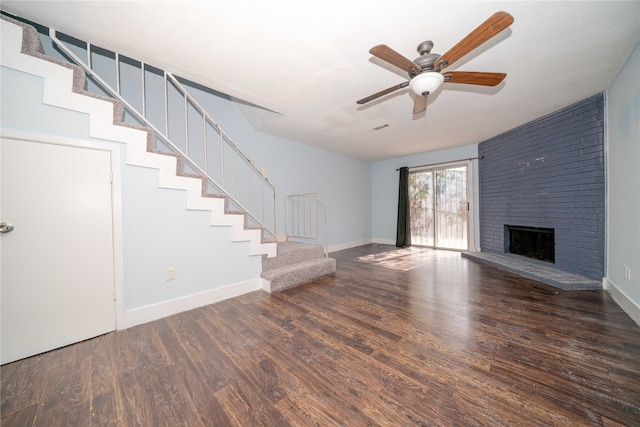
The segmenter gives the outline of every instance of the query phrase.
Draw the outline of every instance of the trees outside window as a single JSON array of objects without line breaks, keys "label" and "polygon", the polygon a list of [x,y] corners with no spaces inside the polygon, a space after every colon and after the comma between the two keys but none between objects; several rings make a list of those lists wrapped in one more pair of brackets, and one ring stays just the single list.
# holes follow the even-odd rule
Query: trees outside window
[{"label": "trees outside window", "polygon": [[409,190],[411,230],[413,244],[441,248],[466,250],[468,247],[467,238],[468,222],[467,185],[467,165],[436,169],[426,169],[409,173]]}]

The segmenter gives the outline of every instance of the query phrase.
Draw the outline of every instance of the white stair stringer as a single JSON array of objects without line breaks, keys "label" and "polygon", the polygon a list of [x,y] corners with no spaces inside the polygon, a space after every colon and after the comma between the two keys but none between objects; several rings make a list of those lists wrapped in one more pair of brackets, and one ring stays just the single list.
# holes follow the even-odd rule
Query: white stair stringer
[{"label": "white stair stringer", "polygon": [[32,27],[19,25],[1,18],[0,23],[3,47],[2,52],[2,66],[42,78],[44,83],[43,103],[49,105],[88,114],[89,118],[89,133],[90,137],[120,142],[125,146],[126,163],[130,165],[152,168],[159,170],[159,187],[186,191],[186,209],[211,211],[211,226],[232,226],[231,241],[250,241],[249,255],[264,255],[274,258],[277,249],[276,243],[262,243],[262,229],[245,229],[244,215],[225,213],[225,198],[206,197],[202,196],[202,179],[177,175],[177,157],[147,152],[148,130],[127,125],[114,125],[114,101],[77,93],[72,90],[74,83],[74,70],[22,52],[23,31],[36,31]]}]

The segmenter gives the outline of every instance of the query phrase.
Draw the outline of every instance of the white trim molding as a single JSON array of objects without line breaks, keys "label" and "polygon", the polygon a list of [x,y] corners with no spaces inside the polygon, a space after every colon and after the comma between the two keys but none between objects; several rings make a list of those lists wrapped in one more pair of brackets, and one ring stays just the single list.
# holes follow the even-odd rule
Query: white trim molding
[{"label": "white trim molding", "polygon": [[125,327],[127,328],[163,318],[172,315],[232,298],[251,292],[263,289],[263,279],[259,278],[247,281],[186,296],[142,307],[125,311]]},{"label": "white trim molding", "polygon": [[640,327],[640,307],[612,282],[608,278],[604,277],[603,280],[603,287],[611,296],[614,300],[630,317]]},{"label": "white trim molding", "polygon": [[373,239],[363,239],[365,240],[360,240],[331,245],[327,248],[329,252],[333,252],[351,248],[365,245],[373,243]]}]

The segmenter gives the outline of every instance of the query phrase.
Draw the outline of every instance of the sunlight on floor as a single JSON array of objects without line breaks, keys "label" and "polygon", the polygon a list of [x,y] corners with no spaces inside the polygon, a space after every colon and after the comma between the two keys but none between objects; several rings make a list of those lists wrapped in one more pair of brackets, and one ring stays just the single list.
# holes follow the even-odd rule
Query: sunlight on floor
[{"label": "sunlight on floor", "polygon": [[436,250],[429,248],[410,247],[406,248],[400,248],[380,253],[372,254],[357,258],[358,261],[365,262],[383,267],[389,268],[402,271],[408,271],[424,265],[424,260],[437,257]]}]

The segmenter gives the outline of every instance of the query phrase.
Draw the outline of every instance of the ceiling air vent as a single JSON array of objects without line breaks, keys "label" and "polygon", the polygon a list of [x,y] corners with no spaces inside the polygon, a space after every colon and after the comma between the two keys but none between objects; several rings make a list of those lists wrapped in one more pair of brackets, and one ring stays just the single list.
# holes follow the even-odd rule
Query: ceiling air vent
[{"label": "ceiling air vent", "polygon": [[388,127],[390,126],[388,124],[384,124],[373,128],[373,130],[377,131]]}]

